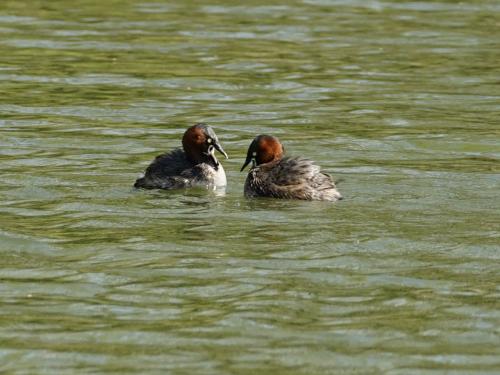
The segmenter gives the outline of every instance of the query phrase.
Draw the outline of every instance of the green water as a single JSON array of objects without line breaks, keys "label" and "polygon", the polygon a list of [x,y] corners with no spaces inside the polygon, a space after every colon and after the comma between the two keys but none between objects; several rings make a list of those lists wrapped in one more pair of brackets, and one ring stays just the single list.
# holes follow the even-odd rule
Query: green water
[{"label": "green water", "polygon": [[[0,372],[11,374],[54,373],[297,374],[496,374],[500,373],[500,80],[500,4],[496,1],[383,1],[311,0],[269,3],[262,1],[143,2],[139,1],[1,1],[0,13]],[[259,132],[279,136],[289,155],[306,155],[336,177],[345,200],[337,204],[245,199],[242,193],[245,174],[239,172],[250,140]],[[224,195],[203,191],[135,191],[130,186],[156,154],[178,146],[185,127],[203,120],[213,125],[230,159],[223,161],[229,184]]]}]

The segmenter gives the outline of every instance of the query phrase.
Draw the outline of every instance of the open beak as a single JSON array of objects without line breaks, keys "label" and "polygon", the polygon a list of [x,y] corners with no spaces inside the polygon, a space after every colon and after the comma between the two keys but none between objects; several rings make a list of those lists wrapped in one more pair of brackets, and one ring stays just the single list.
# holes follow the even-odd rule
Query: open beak
[{"label": "open beak", "polygon": [[214,142],[213,145],[217,151],[218,151],[223,155],[224,155],[226,159],[228,159],[228,155],[226,153],[223,149],[221,145],[217,142]]},{"label": "open beak", "polygon": [[208,149],[207,155],[208,155],[212,162],[215,167],[216,171],[218,169],[219,163],[216,157],[215,158],[214,150],[216,150],[218,151],[225,156],[226,159],[228,159],[228,157],[226,153],[218,142],[213,142],[213,143]]},{"label": "open beak", "polygon": [[215,148],[212,146],[210,146],[206,154],[208,156],[216,170],[218,169],[219,163],[219,162],[215,156],[214,152]]}]

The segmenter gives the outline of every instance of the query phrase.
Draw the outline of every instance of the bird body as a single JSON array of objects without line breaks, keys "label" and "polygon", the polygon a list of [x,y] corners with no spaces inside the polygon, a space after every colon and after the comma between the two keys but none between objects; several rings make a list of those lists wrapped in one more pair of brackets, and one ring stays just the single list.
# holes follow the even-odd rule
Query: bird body
[{"label": "bird body", "polygon": [[276,137],[265,135],[259,135],[253,141],[248,149],[246,161],[241,170],[242,170],[253,160],[253,166],[247,176],[244,188],[245,197],[268,197],[284,199],[335,201],[343,199],[341,195],[336,188],[335,184],[329,175],[321,172],[320,167],[310,160],[302,157],[284,157],[284,148]]},{"label": "bird body", "polygon": [[199,123],[189,128],[184,134],[182,142],[184,149],[176,149],[158,156],[153,161],[147,168],[144,176],[136,180],[134,187],[148,189],[175,189],[186,188],[195,186],[218,187],[227,185],[225,172],[222,166],[213,153],[217,150],[227,158],[227,155],[222,148],[215,133],[211,127],[203,123]]}]

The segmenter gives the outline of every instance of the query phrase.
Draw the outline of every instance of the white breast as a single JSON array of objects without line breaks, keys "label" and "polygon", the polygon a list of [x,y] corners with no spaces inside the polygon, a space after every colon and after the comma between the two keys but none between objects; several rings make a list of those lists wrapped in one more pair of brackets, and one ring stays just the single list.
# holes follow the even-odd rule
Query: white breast
[{"label": "white breast", "polygon": [[226,186],[227,184],[226,176],[223,166],[222,168],[222,164],[219,164],[218,168],[214,175],[214,185],[217,186]]}]

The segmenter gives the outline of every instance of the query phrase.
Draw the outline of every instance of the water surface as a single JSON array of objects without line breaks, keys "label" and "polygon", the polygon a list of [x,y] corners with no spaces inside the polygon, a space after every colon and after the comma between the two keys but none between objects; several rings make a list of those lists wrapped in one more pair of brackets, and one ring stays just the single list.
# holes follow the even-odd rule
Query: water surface
[{"label": "water surface", "polygon": [[[271,5],[262,1],[172,3],[132,1],[29,2],[5,0],[0,5],[0,221],[0,371],[15,374],[41,373],[316,374],[498,373],[500,369],[499,237],[500,209],[500,95],[499,3],[495,1],[354,1],[304,0]],[[259,132],[280,136],[289,155],[305,155],[340,180],[339,189],[346,198],[339,204],[245,199],[241,194],[246,173],[239,173],[250,141]],[[223,161],[230,182],[224,195],[205,191],[135,191],[131,185],[156,154],[178,146],[184,129],[199,120],[212,124],[231,159]]]}]

